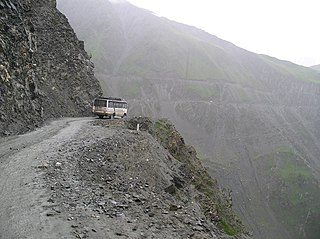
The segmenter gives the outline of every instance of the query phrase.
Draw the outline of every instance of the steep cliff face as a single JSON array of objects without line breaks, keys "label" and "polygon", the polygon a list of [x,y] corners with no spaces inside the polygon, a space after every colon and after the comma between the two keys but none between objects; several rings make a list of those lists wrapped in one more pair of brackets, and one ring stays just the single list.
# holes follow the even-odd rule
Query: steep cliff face
[{"label": "steep cliff face", "polygon": [[0,136],[20,133],[33,128],[47,119],[63,116],[77,116],[90,114],[89,107],[93,98],[102,93],[99,84],[93,74],[93,65],[84,49],[83,42],[79,41],[69,24],[67,18],[57,10],[55,1],[33,0],[23,0],[19,1],[3,0],[0,3],[0,104]]}]

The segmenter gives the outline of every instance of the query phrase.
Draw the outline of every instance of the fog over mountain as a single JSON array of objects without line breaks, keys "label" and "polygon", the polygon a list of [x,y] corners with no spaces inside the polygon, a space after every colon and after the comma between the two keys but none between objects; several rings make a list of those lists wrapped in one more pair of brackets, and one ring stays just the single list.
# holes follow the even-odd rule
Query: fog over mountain
[{"label": "fog over mountain", "polygon": [[311,66],[311,68],[316,70],[320,71],[320,65],[314,65],[316,66]]},{"label": "fog over mountain", "polygon": [[320,237],[320,228],[318,224],[320,217],[320,129],[319,125],[320,81],[320,73],[316,70],[264,55],[254,54],[196,28],[155,16],[150,12],[136,7],[128,3],[113,4],[109,1],[95,0],[58,1],[58,7],[68,18],[79,38],[85,41],[85,48],[92,56],[92,60],[95,64],[95,72],[106,95],[123,97],[127,99],[130,105],[129,114],[171,118],[187,141],[197,146],[204,163],[212,175],[218,178],[223,185],[232,189],[233,202],[239,215],[254,232],[255,238],[315,239]]}]

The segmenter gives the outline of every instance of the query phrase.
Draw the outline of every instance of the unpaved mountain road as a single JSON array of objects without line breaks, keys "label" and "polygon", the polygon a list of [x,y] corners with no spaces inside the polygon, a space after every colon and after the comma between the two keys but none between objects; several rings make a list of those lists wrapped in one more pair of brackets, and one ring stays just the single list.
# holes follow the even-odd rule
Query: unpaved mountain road
[{"label": "unpaved mountain road", "polygon": [[130,119],[101,120],[92,118],[64,118],[51,123],[35,131],[23,135],[0,139],[0,239],[73,239],[80,238],[103,239],[125,238],[132,239],[168,239],[249,238],[242,235],[233,237],[227,235],[217,228],[216,224],[206,218],[198,201],[200,193],[191,182],[192,176],[183,163],[177,160],[154,138],[147,132],[127,129]]},{"label": "unpaved mountain road", "polygon": [[5,239],[28,238],[71,238],[70,227],[65,222],[50,216],[49,210],[50,206],[48,203],[49,195],[42,179],[43,172],[41,169],[60,148],[64,143],[69,141],[91,119],[87,118],[69,118],[53,122],[33,132],[24,135],[0,139],[0,238]]}]

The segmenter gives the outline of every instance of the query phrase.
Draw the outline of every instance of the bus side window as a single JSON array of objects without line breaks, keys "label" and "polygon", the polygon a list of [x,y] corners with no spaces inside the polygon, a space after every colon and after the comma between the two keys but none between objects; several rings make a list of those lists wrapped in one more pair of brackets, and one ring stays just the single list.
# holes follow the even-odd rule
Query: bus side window
[{"label": "bus side window", "polygon": [[110,108],[114,108],[114,102],[110,101],[108,103],[108,107]]},{"label": "bus side window", "polygon": [[97,100],[95,103],[96,106],[100,107],[104,107],[104,101],[100,100]]}]

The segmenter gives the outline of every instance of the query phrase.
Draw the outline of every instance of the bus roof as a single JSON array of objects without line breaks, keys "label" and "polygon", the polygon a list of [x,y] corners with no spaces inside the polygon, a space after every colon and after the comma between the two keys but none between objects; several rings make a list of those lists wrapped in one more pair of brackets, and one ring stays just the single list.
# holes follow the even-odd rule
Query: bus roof
[{"label": "bus roof", "polygon": [[98,97],[94,100],[100,100],[98,99],[105,100],[113,100],[122,101],[122,99],[121,98],[111,97]]}]

